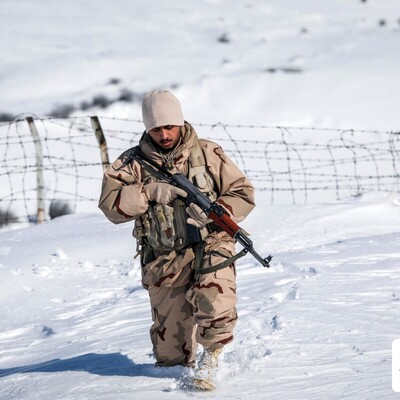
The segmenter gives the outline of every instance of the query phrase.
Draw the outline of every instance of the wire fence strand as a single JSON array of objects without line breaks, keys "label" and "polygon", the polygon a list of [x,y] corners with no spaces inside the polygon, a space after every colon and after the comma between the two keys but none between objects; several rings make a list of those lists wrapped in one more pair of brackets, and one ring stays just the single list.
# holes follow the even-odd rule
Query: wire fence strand
[{"label": "wire fence strand", "polygon": [[[345,130],[329,128],[240,125],[193,123],[199,137],[219,143],[227,154],[249,178],[255,186],[258,199],[267,204],[282,203],[300,204],[339,200],[372,191],[387,192],[398,192],[400,184],[400,133],[369,130]],[[38,200],[44,200],[46,206],[45,219],[51,219],[51,208],[56,204],[62,204],[71,212],[94,212],[100,194],[103,169],[99,147],[90,120],[90,116],[58,119],[54,118],[34,118],[42,146],[43,156],[40,168],[44,176],[44,199],[39,199],[36,178],[39,167],[36,160],[35,143],[26,120],[21,119],[0,125],[0,154],[4,155],[0,168],[0,227],[12,223],[35,223]],[[106,139],[110,160],[116,159],[122,152],[138,143],[143,131],[143,124],[140,120],[100,117]]]}]

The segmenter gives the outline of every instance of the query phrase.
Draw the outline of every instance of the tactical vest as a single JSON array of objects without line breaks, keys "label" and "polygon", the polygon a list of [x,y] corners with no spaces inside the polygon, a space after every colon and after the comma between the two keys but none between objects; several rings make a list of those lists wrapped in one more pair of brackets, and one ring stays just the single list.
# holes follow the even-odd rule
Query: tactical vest
[{"label": "tactical vest", "polygon": [[[135,220],[135,225],[133,235],[137,240],[138,248],[138,252],[150,247],[153,252],[160,254],[174,250],[180,250],[203,239],[208,235],[208,231],[207,227],[199,229],[187,223],[188,214],[186,212],[186,206],[183,200],[179,199],[175,199],[171,205],[164,205],[150,202],[147,212],[139,218]],[[188,165],[187,178],[203,192],[211,201],[215,201],[217,197],[214,180],[206,165],[205,156],[198,140],[192,149],[188,159]],[[143,177],[143,182],[145,185],[151,182],[157,181],[157,179],[149,173],[142,169]]]}]

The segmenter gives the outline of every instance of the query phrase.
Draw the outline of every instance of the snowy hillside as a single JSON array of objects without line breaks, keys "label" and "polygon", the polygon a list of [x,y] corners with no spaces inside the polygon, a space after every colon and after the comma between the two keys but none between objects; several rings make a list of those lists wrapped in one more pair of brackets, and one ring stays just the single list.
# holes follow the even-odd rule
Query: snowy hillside
[{"label": "snowy hillside", "polygon": [[[42,225],[18,229],[0,229],[0,310],[0,400],[31,400],[209,399],[368,400],[400,398],[392,389],[391,342],[400,338],[399,310],[400,302],[400,195],[373,193],[340,201],[309,205],[287,205],[292,199],[270,206],[263,193],[257,192],[257,208],[243,224],[261,255],[274,254],[271,269],[264,269],[248,255],[238,262],[238,322],[235,341],[225,349],[219,374],[220,385],[215,393],[194,392],[186,387],[188,371],[181,368],[155,369],[148,332],[151,322],[147,292],[141,287],[131,224],[114,226],[100,214],[94,203],[90,212],[61,217]],[[158,0],[117,0],[106,2],[83,0],[2,0],[1,5],[0,120],[8,120],[24,112],[41,116],[98,115],[139,120],[141,94],[155,87],[169,87],[181,99],[186,120],[199,124],[225,123],[246,125],[291,126],[398,131],[400,126],[398,107],[400,100],[400,11],[398,1],[389,0],[267,0],[180,0],[169,2]],[[0,144],[0,154],[13,157],[19,141],[10,145]],[[65,145],[48,141],[49,150]],[[295,136],[297,143],[304,140],[295,129]],[[396,153],[389,163],[396,169]],[[315,136],[328,134],[315,129]],[[244,129],[231,130],[243,136]]]},{"label": "snowy hillside", "polygon": [[84,214],[60,218],[41,226],[0,233],[0,265],[2,318],[0,324],[0,399],[133,399],[181,399],[194,398],[221,399],[358,399],[395,399],[399,397],[391,389],[391,343],[399,337],[400,268],[399,197],[373,195],[348,201],[318,206],[259,207],[245,224],[262,255],[275,254],[271,270],[264,269],[248,255],[238,263],[239,318],[235,341],[225,349],[219,374],[220,386],[212,395],[187,390],[183,368],[162,369],[154,367],[148,330],[151,322],[147,293],[141,286],[138,261],[132,262],[133,244],[129,226],[112,226],[100,215]]},{"label": "snowy hillside", "polygon": [[398,70],[400,59],[400,10],[397,0],[310,0],[303,2],[292,0],[195,0],[161,1],[117,0],[100,4],[93,0],[63,0],[59,1],[3,0],[1,4],[0,21],[2,32],[0,46],[2,57],[0,65],[0,113],[15,115],[26,112],[43,116],[66,107],[76,108],[76,113],[88,115],[91,104],[97,104],[96,111],[116,117],[140,118],[139,103],[116,102],[106,109],[100,108],[121,97],[134,99],[154,87],[171,87],[183,102],[186,119],[192,122],[213,123],[220,121],[227,123],[303,126],[363,129],[397,130],[400,124],[397,108],[400,97],[400,81]]}]

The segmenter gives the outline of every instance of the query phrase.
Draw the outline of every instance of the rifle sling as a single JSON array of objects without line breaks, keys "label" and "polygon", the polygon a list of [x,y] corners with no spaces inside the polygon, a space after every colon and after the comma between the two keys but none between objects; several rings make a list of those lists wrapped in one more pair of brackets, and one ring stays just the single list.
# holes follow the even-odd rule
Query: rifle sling
[{"label": "rifle sling", "polygon": [[[194,247],[195,254],[195,258],[193,266],[196,273],[199,274],[205,274],[215,272],[229,266],[233,263],[238,259],[242,257],[247,253],[246,249],[241,250],[240,252],[235,255],[228,258],[222,262],[214,266],[208,268],[202,269],[200,268],[202,259],[204,254],[204,245],[200,244]],[[225,256],[225,254],[221,254],[217,252],[214,253]]]}]

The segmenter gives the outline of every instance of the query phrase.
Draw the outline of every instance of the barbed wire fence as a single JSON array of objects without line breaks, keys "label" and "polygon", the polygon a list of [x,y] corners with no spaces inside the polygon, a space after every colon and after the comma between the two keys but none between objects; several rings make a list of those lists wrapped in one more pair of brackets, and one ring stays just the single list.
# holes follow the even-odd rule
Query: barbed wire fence
[{"label": "barbed wire fence", "polygon": [[[219,143],[227,154],[248,176],[256,188],[257,203],[276,204],[284,203],[301,204],[339,200],[372,191],[387,192],[398,192],[400,184],[400,132],[261,126],[193,123],[199,136]],[[114,160],[125,150],[137,144],[143,132],[143,122],[138,120],[104,117],[89,117],[51,118],[28,117],[0,124],[0,152],[3,156],[0,168],[0,226],[15,223],[25,224],[41,222],[50,219],[64,207],[64,213],[93,212],[97,207],[104,167]]]}]

